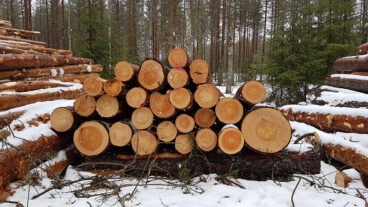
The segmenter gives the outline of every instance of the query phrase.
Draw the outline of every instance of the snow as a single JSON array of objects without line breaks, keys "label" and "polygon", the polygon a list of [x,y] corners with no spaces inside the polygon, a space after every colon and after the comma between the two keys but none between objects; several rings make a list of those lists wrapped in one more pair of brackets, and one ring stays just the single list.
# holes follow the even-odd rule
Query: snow
[{"label": "snow", "polygon": [[50,70],[51,74],[51,77],[56,77],[57,75],[57,70],[56,69],[52,69]]},{"label": "snow", "polygon": [[93,72],[92,71],[91,65],[88,65],[87,67],[87,71],[89,72]]},{"label": "snow", "polygon": [[345,58],[368,58],[368,54],[364,54],[366,55],[360,55],[352,56],[342,57]]},{"label": "snow", "polygon": [[52,93],[64,91],[69,91],[81,89],[83,88],[83,85],[79,83],[64,82],[56,80],[49,80],[44,82],[54,83],[58,84],[63,85],[62,87],[48,88],[44,89],[40,89],[31,91],[23,92],[16,92],[12,91],[0,92],[0,96],[3,95],[30,95],[44,93]]},{"label": "snow", "polygon": [[350,79],[361,80],[368,81],[368,76],[355,75],[349,74],[332,74],[331,77],[333,78],[337,78]]},{"label": "snow", "polygon": [[338,107],[324,106],[314,105],[310,104],[312,105],[286,105],[282,107],[280,107],[280,110],[288,111],[286,110],[291,109],[295,113],[301,112],[302,114],[303,112],[311,114],[313,113],[317,114],[321,114],[342,115],[346,115],[352,117],[362,116],[363,117],[368,118],[368,112],[367,108],[358,108]]},{"label": "snow", "polygon": [[61,68],[59,68],[59,74],[60,76],[64,75],[64,70]]},{"label": "snow", "polygon": [[26,42],[20,41],[6,40],[0,40],[0,44],[2,45],[17,44],[21,43],[22,44],[31,46],[32,44]]},{"label": "snow", "polygon": [[365,94],[363,93],[352,90],[340,88],[329,86],[324,85],[319,88],[323,90],[328,90],[340,93],[355,94]]},{"label": "snow", "polygon": [[368,95],[363,93],[360,94],[356,93],[351,94],[347,93],[343,93],[337,92],[339,93],[327,91],[325,91],[321,92],[321,96],[316,98],[316,100],[320,100],[325,102],[330,106],[336,106],[339,104],[341,104],[349,102],[368,102]]}]

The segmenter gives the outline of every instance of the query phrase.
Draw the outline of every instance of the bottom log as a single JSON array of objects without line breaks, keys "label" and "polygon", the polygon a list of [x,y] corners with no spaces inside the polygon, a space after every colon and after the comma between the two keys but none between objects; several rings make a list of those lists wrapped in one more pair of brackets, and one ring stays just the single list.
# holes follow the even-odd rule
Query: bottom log
[{"label": "bottom log", "polygon": [[[239,178],[255,180],[265,180],[269,179],[278,180],[283,180],[288,179],[294,174],[316,174],[320,173],[320,157],[318,151],[310,151],[302,153],[284,151],[269,155],[261,154],[253,152],[242,152],[231,156],[214,151],[210,152],[197,153],[193,151],[190,155],[184,155],[173,153],[154,154],[147,156],[123,155],[114,155],[113,151],[97,157],[86,157],[85,163],[79,166],[80,170],[103,169],[117,170],[129,165],[129,173],[136,174],[134,173],[150,170],[152,175],[161,175],[173,177],[180,177],[184,170],[191,175],[197,175],[215,173],[219,175],[232,174]],[[145,168],[145,166],[153,166],[151,169]],[[112,165],[106,165],[109,161]]]}]

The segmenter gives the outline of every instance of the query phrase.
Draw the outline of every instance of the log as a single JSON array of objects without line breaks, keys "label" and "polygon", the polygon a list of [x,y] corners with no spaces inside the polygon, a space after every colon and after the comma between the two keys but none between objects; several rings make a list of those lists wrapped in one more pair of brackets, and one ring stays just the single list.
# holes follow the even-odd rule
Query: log
[{"label": "log", "polygon": [[182,110],[190,110],[193,106],[193,96],[189,90],[185,88],[178,88],[173,90],[172,90],[170,94],[170,103],[176,108]]},{"label": "log", "polygon": [[130,63],[125,61],[119,61],[115,66],[114,70],[115,74],[115,78],[123,82],[127,82],[132,80],[134,76],[138,73],[139,69],[139,66]]},{"label": "log", "polygon": [[59,107],[55,109],[54,109],[52,113],[51,112],[50,120],[51,126],[55,131],[60,132],[67,132],[72,130],[76,124],[76,122],[75,117],[73,112],[70,108],[64,107]]},{"label": "log", "polygon": [[52,154],[57,152],[65,147],[70,144],[70,140],[69,136],[56,135],[50,136],[46,136],[42,135],[35,141],[25,142],[17,147],[21,150],[14,149],[2,150],[0,152],[0,161],[1,165],[0,170],[0,192],[5,190],[9,184],[17,180],[23,179],[27,179],[29,170],[35,167],[40,164],[43,160],[47,159]]},{"label": "log", "polygon": [[192,79],[193,83],[198,84],[200,84],[205,83],[209,81],[209,74],[210,72],[209,65],[205,60],[201,59],[197,59],[193,61],[192,62],[189,67],[190,69],[190,76]]},{"label": "log", "polygon": [[267,92],[263,84],[263,83],[260,82],[255,80],[252,80],[242,85],[237,91],[234,98],[236,98],[238,100],[243,102],[249,106],[252,106],[263,101],[265,99]]},{"label": "log", "polygon": [[[20,69],[18,69],[10,71],[4,71],[0,73],[0,79],[8,79],[15,80],[29,78],[35,78],[50,77],[62,79],[62,78],[58,77],[57,77],[59,73],[60,76],[64,76],[67,74],[85,73],[94,72],[101,72],[103,69],[102,65],[70,65],[66,66],[51,67],[37,68],[31,68],[26,70]],[[67,79],[67,77],[63,78],[66,79]]]},{"label": "log", "polygon": [[33,40],[23,39],[16,38],[0,35],[0,40],[5,40],[17,42],[23,42],[35,45],[38,45],[42,47],[47,47],[47,43],[45,42],[37,41]]},{"label": "log", "polygon": [[193,144],[192,140],[189,135],[190,134],[179,134],[175,139],[175,147],[176,151],[180,153],[181,154],[187,154],[191,152],[193,148]]},{"label": "log", "polygon": [[0,20],[0,26],[3,26],[12,27],[12,23],[9,21],[4,20]]},{"label": "log", "polygon": [[193,117],[190,116],[186,114],[180,114],[175,120],[175,125],[178,131],[183,133],[187,133],[192,132],[195,126],[195,122],[193,118]]},{"label": "log", "polygon": [[233,125],[227,125],[219,132],[218,137],[218,145],[221,150],[225,153],[231,155],[235,154],[239,152],[240,152],[244,145],[244,137],[242,133],[238,128]]},{"label": "log", "polygon": [[[0,50],[3,49],[17,49],[25,51],[24,53],[17,53],[19,54],[23,54],[35,52],[36,53],[41,53],[53,55],[59,55],[72,56],[73,54],[71,50],[55,49],[51,48],[39,47],[38,45],[34,46],[30,45],[29,46],[27,45],[9,44],[0,44]],[[9,53],[11,53],[10,51]]]},{"label": "log", "polygon": [[354,75],[367,76],[368,76],[368,72],[353,72],[350,74]]},{"label": "log", "polygon": [[161,94],[158,92],[153,92],[150,96],[149,106],[154,115],[160,118],[165,119],[172,118],[176,113],[176,109],[170,102],[170,95],[169,93],[165,94]]},{"label": "log", "polygon": [[199,85],[194,94],[194,99],[198,104],[200,107],[205,108],[211,108],[213,107],[219,102],[220,98],[220,93],[219,91],[214,84],[201,84],[203,85]]},{"label": "log", "polygon": [[[45,47],[41,45],[33,44],[27,42],[23,42],[10,40],[1,40],[0,38],[0,45],[4,46],[8,45],[15,46],[30,46],[34,47],[45,48]],[[20,40],[22,40],[21,38]]]},{"label": "log", "polygon": [[215,123],[216,119],[216,115],[214,111],[210,109],[204,108],[200,108],[195,114],[194,118],[195,122],[199,127],[208,128],[210,127]]},{"label": "log", "polygon": [[105,94],[97,99],[96,106],[96,110],[99,115],[104,118],[111,118],[116,117],[122,113],[123,111],[122,105],[116,97]]},{"label": "log", "polygon": [[18,29],[14,28],[2,27],[0,25],[0,30],[5,30],[3,31],[18,33],[25,36],[32,35],[39,35],[42,34],[38,31],[33,31]]},{"label": "log", "polygon": [[61,84],[52,82],[38,81],[19,81],[17,82],[9,82],[0,84],[0,92],[24,92],[42,89],[50,88],[61,87],[65,86],[65,84]]},{"label": "log", "polygon": [[76,99],[73,105],[74,111],[79,115],[83,117],[91,117],[95,114],[96,110],[96,101],[94,97],[86,94],[85,94],[76,98]]},{"label": "log", "polygon": [[326,85],[342,88],[348,89],[365,93],[368,93],[368,78],[365,78],[361,76],[355,75],[332,75],[331,77],[327,77],[326,80]]},{"label": "log", "polygon": [[175,48],[171,50],[168,55],[168,60],[171,67],[178,67],[183,68],[187,66],[189,61],[188,58],[187,54],[185,50],[181,48]]},{"label": "log", "polygon": [[215,111],[216,115],[221,122],[227,124],[234,124],[239,122],[243,116],[244,110],[243,106],[242,105],[238,100],[231,98],[226,97],[226,98],[221,99],[216,106]]},{"label": "log", "polygon": [[340,172],[340,171],[336,173],[335,178],[335,184],[340,187],[343,188],[344,188],[348,187],[349,183],[353,180],[351,178],[347,176],[344,172]]},{"label": "log", "polygon": [[[368,95],[366,94],[353,91],[345,93],[345,91],[333,91],[326,89],[320,89],[315,92],[315,99],[312,100],[312,103],[318,105],[327,105],[331,106],[344,107],[357,108],[364,107],[368,108]],[[349,91],[351,90],[346,90]]]},{"label": "log", "polygon": [[360,173],[360,176],[363,184],[367,189],[368,187],[368,174]]},{"label": "log", "polygon": [[88,64],[94,64],[93,60],[85,58],[72,57],[68,56],[58,55],[34,54],[0,54],[0,71],[28,68],[46,67],[57,66],[69,65]]},{"label": "log", "polygon": [[38,52],[32,51],[20,49],[15,48],[11,47],[7,47],[3,46],[0,44],[0,54],[41,54]]},{"label": "log", "polygon": [[140,107],[142,108],[135,109],[132,114],[131,119],[131,121],[133,125],[136,129],[147,129],[151,127],[152,126],[154,117],[152,112],[151,111],[148,107]]},{"label": "log", "polygon": [[98,96],[103,94],[103,79],[99,78],[97,78],[89,77],[91,78],[87,78],[83,83],[83,89],[85,93],[91,96]]},{"label": "log", "polygon": [[106,151],[109,146],[110,142],[109,141],[109,135],[107,130],[105,126],[99,122],[95,121],[87,121],[82,124],[74,133],[73,140],[76,147],[81,154],[88,156],[96,156]]},{"label": "log", "polygon": [[169,71],[168,75],[167,80],[170,86],[175,89],[177,88],[181,88],[187,86],[189,83],[189,78],[188,74],[186,70],[182,68],[178,68],[176,67]]},{"label": "log", "polygon": [[1,116],[0,117],[0,128],[4,128],[6,126],[10,124],[15,120],[22,116],[25,112],[26,111],[19,111],[15,112],[10,112]]},{"label": "log", "polygon": [[366,55],[368,52],[368,42],[366,43],[365,43],[356,48],[356,55]]},{"label": "log", "polygon": [[[92,73],[88,74],[76,74],[78,75],[72,74],[67,75],[60,77],[56,77],[52,79],[63,81],[62,82],[82,83],[83,84],[86,79],[89,78],[100,78],[100,75],[96,73]],[[40,80],[47,80],[51,78],[49,78],[44,78]]]},{"label": "log", "polygon": [[133,136],[131,140],[131,144],[132,148],[137,155],[147,155],[151,154],[156,150],[158,143],[156,136],[152,133],[148,131],[140,130],[138,130]]},{"label": "log", "polygon": [[138,74],[138,81],[141,86],[149,91],[156,90],[160,89],[163,85],[165,80],[165,73],[164,68],[161,64],[161,63],[155,60],[150,59],[146,59],[148,60],[143,61],[140,67]]},{"label": "log", "polygon": [[79,96],[83,94],[83,91],[79,89],[75,90],[62,90],[55,92],[47,93],[49,92],[42,93],[38,93],[26,95],[20,95],[16,94],[12,95],[1,95],[0,98],[0,111],[8,110],[9,109],[26,105],[37,102],[48,101],[56,100],[61,99],[74,99]]},{"label": "log", "polygon": [[122,147],[127,145],[130,143],[133,133],[132,129],[131,129],[130,125],[127,124],[120,121],[116,122],[110,127],[109,133],[110,139],[111,144],[115,146]]},{"label": "log", "polygon": [[[270,155],[257,153],[250,151],[243,151],[234,155],[228,155],[215,151],[197,153],[194,149],[190,155],[183,155],[176,153],[153,154],[149,156],[151,159],[147,161],[147,156],[122,155],[107,154],[102,156],[86,158],[86,165],[79,168],[83,170],[108,169],[113,169],[117,170],[122,169],[127,165],[136,170],[129,175],[135,175],[148,172],[152,175],[156,175],[167,176],[173,178],[180,178],[184,169],[191,175],[214,174],[227,176],[231,172],[237,171],[236,178],[265,181],[266,180],[274,180],[283,181],[291,179],[296,174],[305,174],[307,175],[320,173],[320,158],[317,151],[310,151],[303,153],[288,151],[287,150]],[[117,163],[117,165],[104,165],[105,162]],[[158,167],[148,168],[145,166],[156,166]]]},{"label": "log", "polygon": [[126,96],[126,100],[128,105],[133,108],[139,108],[145,106],[146,106],[149,100],[149,95],[146,90],[140,87],[134,87],[127,92]]},{"label": "log", "polygon": [[340,58],[334,61],[333,68],[338,71],[343,72],[349,72],[364,71],[368,71],[368,63],[366,60],[366,55],[361,55],[363,56],[355,56]]},{"label": "log", "polygon": [[112,80],[108,80],[103,83],[103,89],[105,92],[107,94],[111,96],[117,96],[123,92],[124,85],[120,80],[114,79],[110,79]]},{"label": "log", "polygon": [[218,142],[216,133],[211,129],[207,128],[205,128],[198,130],[198,131],[195,138],[197,146],[202,150],[207,152],[210,151],[211,151],[216,147],[217,143]]},{"label": "log", "polygon": [[164,122],[159,123],[156,130],[157,130],[157,135],[158,139],[164,142],[170,142],[175,139],[178,133],[177,129],[174,123],[170,121],[162,121]]},{"label": "log", "polygon": [[310,108],[307,106],[293,106],[285,106],[281,108],[281,111],[289,120],[303,122],[316,127],[324,131],[331,132],[339,131],[344,132],[364,133],[368,133],[368,128],[366,127],[368,122],[368,118],[366,118],[367,115],[365,109],[340,107],[340,108],[324,106],[320,106],[314,105],[314,109],[318,109],[322,112],[318,113],[310,113]]},{"label": "log", "polygon": [[251,111],[252,112],[247,113],[241,124],[241,130],[244,136],[244,139],[247,146],[256,151],[262,153],[275,153],[280,151],[286,147],[289,143],[291,139],[291,128],[289,122],[281,112],[275,109],[262,107]]}]

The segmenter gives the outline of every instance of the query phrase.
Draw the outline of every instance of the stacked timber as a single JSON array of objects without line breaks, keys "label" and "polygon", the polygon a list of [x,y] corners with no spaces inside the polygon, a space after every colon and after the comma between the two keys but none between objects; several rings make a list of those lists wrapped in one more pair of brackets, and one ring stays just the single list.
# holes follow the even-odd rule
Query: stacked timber
[{"label": "stacked timber", "polygon": [[[358,47],[356,50],[357,55],[337,59],[334,63],[334,69],[344,74],[333,74],[325,79],[325,85],[317,89],[315,93],[315,99],[311,102],[315,105],[292,105],[284,106],[280,109],[288,119],[292,121],[302,122],[315,127],[319,130],[326,132],[316,140],[309,141],[315,145],[322,145],[322,148],[333,158],[359,171],[363,177],[367,177],[368,155],[364,152],[368,150],[361,146],[359,142],[352,141],[362,136],[368,136],[368,66],[367,62],[368,54],[367,55],[368,42]],[[336,133],[337,131],[341,137],[352,137],[348,140],[338,140]],[[336,136],[336,140],[330,139],[332,133]],[[318,139],[322,141],[323,145]]]},{"label": "stacked timber", "polygon": [[[142,161],[152,158],[160,159],[160,166],[172,172],[176,172],[181,169],[173,169],[182,161],[201,154],[211,157],[210,163],[214,172],[223,173],[230,170],[233,161],[236,166],[248,165],[253,162],[258,162],[257,155],[264,161],[263,165],[272,168],[277,165],[281,170],[299,172],[296,168],[285,164],[279,165],[274,162],[282,163],[287,160],[291,163],[304,162],[315,163],[305,168],[305,172],[319,173],[318,155],[313,152],[303,154],[281,151],[289,144],[291,137],[291,129],[288,121],[280,111],[267,107],[253,107],[258,103],[262,102],[266,96],[266,89],[262,83],[254,80],[246,83],[241,86],[234,97],[224,97],[220,91],[211,81],[209,64],[204,60],[200,59],[190,61],[185,50],[176,48],[170,51],[168,59],[172,69],[168,69],[155,59],[146,59],[139,66],[123,61],[117,63],[114,70],[115,78],[111,80],[92,78],[85,81],[83,88],[86,94],[76,98],[73,109],[67,108],[56,108],[50,116],[52,128],[61,133],[72,132],[75,146],[88,162],[97,162],[113,158],[122,163],[138,159],[136,163],[137,170]],[[191,160],[188,168],[192,173],[199,166],[195,161]],[[264,179],[272,177],[270,170],[263,175],[252,179]],[[246,178],[250,178],[249,169],[239,169]],[[208,169],[202,169],[202,173],[209,172]],[[200,165],[205,168],[209,166]]]}]

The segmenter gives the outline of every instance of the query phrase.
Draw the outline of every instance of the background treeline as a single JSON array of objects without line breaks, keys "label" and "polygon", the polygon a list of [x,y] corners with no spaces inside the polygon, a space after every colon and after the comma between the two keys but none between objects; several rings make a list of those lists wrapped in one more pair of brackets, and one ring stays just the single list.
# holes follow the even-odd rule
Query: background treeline
[{"label": "background treeline", "polygon": [[194,0],[25,0],[2,0],[0,4],[0,19],[10,20],[15,27],[41,31],[42,35],[34,39],[47,42],[50,47],[72,49],[75,55],[92,58],[105,66],[104,76],[111,76],[113,68],[117,61],[124,60],[139,64],[145,57],[157,58],[167,65],[167,53],[174,47],[186,48],[191,58],[205,58],[210,64],[214,79],[220,85],[226,85],[229,92],[231,84],[257,78],[269,84],[273,88],[270,98],[278,100],[278,104],[291,103],[305,100],[313,85],[318,85],[324,80],[325,76],[333,72],[332,63],[336,58],[354,53],[354,48],[362,43],[367,42],[368,34],[367,0]]}]

